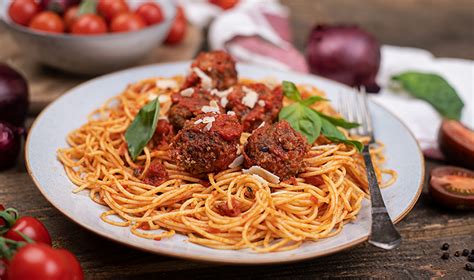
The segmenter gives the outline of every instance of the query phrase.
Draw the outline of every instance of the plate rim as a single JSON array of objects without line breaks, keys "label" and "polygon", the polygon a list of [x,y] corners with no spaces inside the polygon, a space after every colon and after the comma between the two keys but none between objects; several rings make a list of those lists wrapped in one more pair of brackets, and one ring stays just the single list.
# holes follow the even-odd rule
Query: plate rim
[{"label": "plate rim", "polygon": [[[212,255],[199,256],[185,255],[157,247],[152,250],[147,248],[138,246],[115,238],[100,231],[76,219],[70,215],[51,199],[33,174],[33,171],[29,161],[29,145],[32,133],[28,133],[25,143],[25,151],[24,155],[27,171],[34,184],[46,200],[55,208],[70,220],[93,233],[102,237],[130,248],[136,249],[144,252],[199,262],[203,262],[232,265],[249,265],[253,266],[260,265],[272,265],[290,263],[322,257],[353,247],[368,240],[369,235],[366,235],[349,243],[333,247],[317,253],[302,257],[295,255],[290,259],[273,261],[271,260],[261,260],[250,262],[241,259],[227,260],[223,260],[219,257],[215,257]],[[190,62],[190,60],[183,60],[166,63],[158,63],[129,68],[98,76],[77,85],[69,89],[60,96],[43,108],[41,112],[37,115],[29,130],[31,132],[39,122],[45,113],[55,104],[78,88],[101,79],[123,72],[137,70],[143,68],[160,67]],[[420,145],[413,134],[402,120],[378,102],[374,100],[370,100],[398,121],[415,141],[421,164],[421,175],[419,185],[416,194],[408,206],[399,216],[394,219],[394,225],[399,222],[409,214],[416,204],[422,192],[425,176],[426,163]],[[347,89],[351,89],[347,85],[316,75],[296,72],[292,71],[284,71],[276,69],[270,69],[273,71],[308,77],[314,79],[314,77]],[[265,69],[267,67],[251,64],[238,62],[238,65],[261,68]]]}]

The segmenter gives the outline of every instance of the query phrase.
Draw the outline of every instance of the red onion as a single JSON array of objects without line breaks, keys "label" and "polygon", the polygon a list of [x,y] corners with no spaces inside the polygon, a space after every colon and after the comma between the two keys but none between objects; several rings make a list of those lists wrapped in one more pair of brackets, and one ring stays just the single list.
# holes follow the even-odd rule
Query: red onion
[{"label": "red onion", "polygon": [[10,67],[8,65],[0,63],[0,121],[5,121],[17,126],[23,126],[28,109],[28,88],[26,80],[20,74]]},{"label": "red onion", "polygon": [[65,12],[68,8],[72,6],[77,5],[82,1],[79,0],[41,0],[40,5],[40,7],[44,10],[48,10],[61,14],[65,13]]},{"label": "red onion", "polygon": [[22,136],[24,133],[24,129],[15,127],[5,122],[0,121],[0,170],[8,168],[15,164],[19,154],[21,146]]},{"label": "red onion", "polygon": [[306,48],[306,53],[308,62],[313,73],[335,80],[353,87],[364,86],[368,92],[377,92],[381,89],[376,83],[375,78],[379,68],[381,57],[379,44],[373,36],[356,26],[346,26],[342,25],[336,26],[318,25],[312,29]]}]

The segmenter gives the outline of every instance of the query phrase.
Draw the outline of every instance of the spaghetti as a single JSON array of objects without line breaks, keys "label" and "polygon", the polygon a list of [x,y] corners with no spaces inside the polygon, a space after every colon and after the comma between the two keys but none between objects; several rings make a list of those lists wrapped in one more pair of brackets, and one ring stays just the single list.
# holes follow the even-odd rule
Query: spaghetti
[{"label": "spaghetti", "polygon": [[[67,142],[70,147],[58,150],[58,158],[63,164],[68,177],[77,187],[74,192],[89,190],[90,198],[95,202],[106,206],[110,209],[100,216],[103,221],[116,226],[129,227],[132,233],[140,237],[158,240],[179,233],[187,235],[190,242],[218,249],[235,249],[250,248],[257,252],[269,252],[295,249],[308,239],[313,241],[336,235],[342,230],[344,224],[355,219],[368,192],[363,159],[354,147],[330,142],[323,137],[319,138],[305,157],[305,169],[296,178],[276,184],[270,183],[257,176],[243,173],[241,167],[230,168],[217,174],[207,174],[208,183],[178,167],[169,156],[167,147],[157,146],[150,142],[144,149],[143,153],[133,162],[128,153],[124,134],[137,113],[149,100],[158,97],[161,107],[160,116],[166,116],[171,104],[170,96],[183,82],[182,76],[169,79],[156,78],[143,80],[131,85],[121,94],[111,99],[90,115],[87,123],[67,136]],[[371,150],[377,176],[382,187],[392,184],[396,179],[396,171],[380,168],[384,162],[383,145]],[[162,161],[170,178],[158,186],[144,183],[143,178],[154,159]],[[338,115],[327,102],[318,102],[315,109],[329,115]],[[223,215],[218,211],[219,207],[235,208],[238,203],[241,212],[234,217]],[[314,87],[300,86],[304,95],[324,95]],[[240,144],[244,144],[249,134],[243,133]],[[361,137],[350,136],[364,143],[369,140]],[[390,175],[388,180],[382,181],[383,174]],[[290,104],[290,100],[285,99],[283,104]],[[320,178],[318,183],[309,179]],[[239,83],[250,83],[248,79]]]}]

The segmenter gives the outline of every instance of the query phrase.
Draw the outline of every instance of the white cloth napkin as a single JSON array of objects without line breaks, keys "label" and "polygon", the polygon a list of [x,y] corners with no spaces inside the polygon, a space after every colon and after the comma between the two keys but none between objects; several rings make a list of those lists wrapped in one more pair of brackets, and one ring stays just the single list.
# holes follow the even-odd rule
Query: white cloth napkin
[{"label": "white cloth napkin", "polygon": [[[381,92],[377,95],[371,95],[372,100],[376,101],[401,119],[413,133],[424,151],[429,151],[433,149],[437,149],[437,135],[442,119],[432,106],[426,102],[412,97],[406,94],[395,92],[389,87],[390,77],[401,72],[411,70],[426,72],[437,73],[449,82],[455,89],[465,105],[462,114],[461,122],[472,129],[474,129],[474,62],[469,60],[446,58],[436,58],[429,52],[425,50],[413,48],[389,46],[385,45],[382,48],[382,58],[381,67],[377,77],[377,81],[382,88]],[[432,153],[424,153],[430,157]]]}]

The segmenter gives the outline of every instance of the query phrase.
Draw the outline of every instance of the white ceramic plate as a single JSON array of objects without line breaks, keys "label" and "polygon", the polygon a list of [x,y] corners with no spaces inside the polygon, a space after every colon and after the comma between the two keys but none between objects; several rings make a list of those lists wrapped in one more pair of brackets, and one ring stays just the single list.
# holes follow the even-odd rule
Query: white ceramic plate
[{"label": "white ceramic plate", "polygon": [[[261,254],[246,250],[233,251],[212,249],[188,242],[185,236],[178,234],[168,239],[157,241],[140,238],[131,234],[128,228],[118,227],[102,222],[99,217],[106,208],[91,201],[86,192],[74,194],[70,191],[75,187],[69,180],[61,164],[56,158],[56,149],[67,146],[65,139],[68,133],[86,122],[86,116],[109,98],[118,94],[130,83],[153,76],[167,77],[186,74],[190,62],[163,64],[135,68],[99,77],[74,88],[55,101],[38,116],[29,134],[26,145],[26,160],[29,173],[43,195],[62,213],[82,226],[102,236],[127,245],[150,252],[197,260],[227,263],[254,264],[290,262],[330,254],[354,246],[368,239],[370,224],[370,209],[368,201],[365,201],[356,221],[345,225],[341,233],[336,236],[316,242],[305,242],[301,247],[291,251]],[[376,138],[384,142],[386,146],[387,166],[398,171],[398,179],[396,183],[382,192],[389,213],[394,221],[399,221],[411,210],[421,193],[424,171],[423,158],[416,140],[403,124],[390,113],[375,103],[369,103],[374,122]],[[330,99],[336,100],[339,93],[349,94],[350,89],[338,83],[314,76],[283,72],[249,65],[238,65],[238,71],[241,77],[260,79],[271,77],[281,80],[288,80],[298,83],[312,84],[325,91]]]}]

